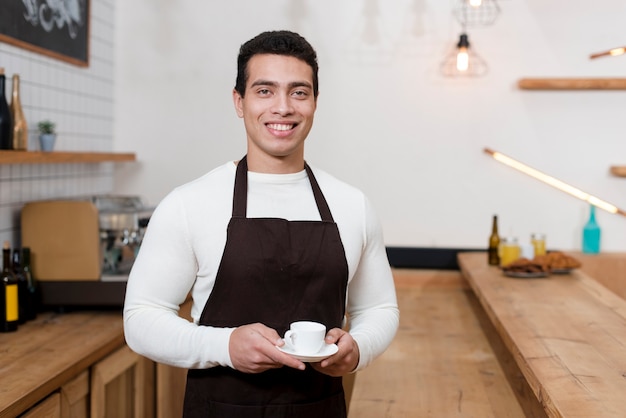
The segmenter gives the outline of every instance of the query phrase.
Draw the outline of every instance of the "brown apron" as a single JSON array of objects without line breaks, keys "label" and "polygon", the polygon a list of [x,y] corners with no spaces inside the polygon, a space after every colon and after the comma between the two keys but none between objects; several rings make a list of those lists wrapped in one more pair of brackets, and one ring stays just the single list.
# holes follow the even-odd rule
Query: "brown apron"
[{"label": "brown apron", "polygon": [[[236,172],[232,217],[227,228],[227,240],[213,290],[202,312],[199,324],[217,327],[235,327],[258,322],[275,329],[282,337],[292,321],[311,320],[323,323],[328,329],[341,327],[344,316],[348,269],[342,242],[326,201],[310,168],[305,165],[322,221],[291,221],[275,218],[246,218],[247,196],[247,162],[245,156],[238,165]],[[281,418],[346,417],[346,410],[341,377],[326,376],[309,366],[303,371],[285,367],[256,374],[243,373],[228,367],[216,367],[208,369],[195,369],[188,372],[184,411],[185,418]]]}]

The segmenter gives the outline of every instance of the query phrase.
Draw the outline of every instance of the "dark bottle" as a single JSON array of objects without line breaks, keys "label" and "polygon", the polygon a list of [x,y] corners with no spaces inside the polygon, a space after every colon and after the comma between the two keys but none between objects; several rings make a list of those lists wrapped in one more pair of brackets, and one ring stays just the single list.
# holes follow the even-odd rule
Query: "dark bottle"
[{"label": "dark bottle", "polygon": [[19,319],[18,324],[24,324],[27,320],[32,319],[32,306],[28,280],[24,272],[21,260],[21,249],[14,249],[12,256],[12,266],[13,272],[17,280],[18,284]]},{"label": "dark bottle", "polygon": [[491,265],[496,265],[496,266],[500,264],[499,248],[500,242],[500,238],[498,234],[498,230],[497,215],[493,215],[492,230],[491,234],[489,238],[488,257],[488,264]]},{"label": "dark bottle", "polygon": [[40,308],[40,290],[37,282],[32,272],[30,261],[30,247],[24,247],[21,249],[22,255],[21,259],[22,265],[22,269],[28,284],[29,300],[31,304],[30,309],[27,313],[27,320],[35,319]]},{"label": "dark bottle", "polygon": [[9,241],[5,241],[3,247],[3,269],[0,275],[1,287],[0,297],[2,303],[0,315],[0,332],[5,332],[16,331],[18,328],[19,312],[18,289],[18,284],[11,268],[11,262],[10,255],[11,253]]},{"label": "dark bottle", "polygon": [[5,96],[5,90],[6,78],[4,72],[4,68],[0,68],[0,150],[7,150],[12,149],[12,140],[13,126],[11,112]]}]

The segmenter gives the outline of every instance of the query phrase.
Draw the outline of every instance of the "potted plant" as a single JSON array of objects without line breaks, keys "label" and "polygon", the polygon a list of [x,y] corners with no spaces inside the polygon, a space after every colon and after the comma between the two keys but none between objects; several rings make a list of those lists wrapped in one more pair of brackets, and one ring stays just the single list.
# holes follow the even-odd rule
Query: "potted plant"
[{"label": "potted plant", "polygon": [[41,151],[48,152],[53,150],[56,137],[55,127],[56,127],[55,123],[49,120],[41,120],[38,124],[40,147]]}]

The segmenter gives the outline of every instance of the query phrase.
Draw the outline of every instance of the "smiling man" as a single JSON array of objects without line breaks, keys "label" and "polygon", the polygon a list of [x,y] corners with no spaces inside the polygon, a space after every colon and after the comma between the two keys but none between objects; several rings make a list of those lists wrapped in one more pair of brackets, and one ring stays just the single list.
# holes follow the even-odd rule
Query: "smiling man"
[{"label": "smiling man", "polygon": [[[393,281],[378,220],[367,198],[358,190],[305,163],[304,145],[313,123],[318,93],[318,65],[315,51],[301,35],[286,31],[264,32],[241,46],[233,101],[238,116],[243,119],[247,137],[247,153],[241,160],[224,164],[200,178],[179,187],[166,196],[154,212],[128,282],[124,312],[125,339],[133,350],[158,362],[188,369],[184,417],[320,417],[337,418],[347,416],[341,377],[366,367],[389,346],[397,329],[399,316]],[[303,320],[321,322],[327,329],[324,348],[319,353],[302,353],[286,351],[282,337],[293,322]],[[191,324],[178,316],[178,309],[190,292],[193,299]]]},{"label": "smiling man", "polygon": [[238,116],[243,118],[247,134],[248,156],[248,166],[251,171],[281,174],[301,171],[304,167],[304,142],[312,126],[316,107],[317,91],[313,86],[313,71],[309,64],[295,57],[270,54],[257,54],[248,61],[246,72],[248,79],[243,91],[235,88],[233,95],[235,106]]}]

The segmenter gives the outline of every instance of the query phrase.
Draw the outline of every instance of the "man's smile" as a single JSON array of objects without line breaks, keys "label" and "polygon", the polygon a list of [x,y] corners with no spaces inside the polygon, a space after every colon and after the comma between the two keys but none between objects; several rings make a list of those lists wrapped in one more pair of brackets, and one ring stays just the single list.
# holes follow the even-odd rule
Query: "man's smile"
[{"label": "man's smile", "polygon": [[289,124],[269,123],[265,125],[270,129],[280,131],[287,131],[292,129],[298,124],[293,123]]}]

